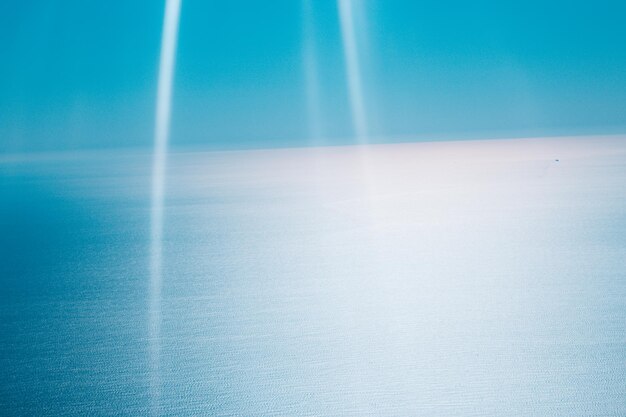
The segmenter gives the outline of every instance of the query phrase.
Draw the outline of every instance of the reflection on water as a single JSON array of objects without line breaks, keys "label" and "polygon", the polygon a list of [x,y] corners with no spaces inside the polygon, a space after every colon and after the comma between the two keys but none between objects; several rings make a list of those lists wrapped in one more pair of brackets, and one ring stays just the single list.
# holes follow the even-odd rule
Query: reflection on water
[{"label": "reflection on water", "polygon": [[[160,337],[161,411],[168,415],[621,415],[626,413],[626,280],[626,239],[623,234],[626,205],[626,144],[624,137],[427,144],[218,153],[175,153],[170,160],[163,245],[163,276]],[[151,409],[151,281],[146,269],[150,253],[150,154],[97,153],[5,160],[0,163],[0,408],[11,415],[147,414]],[[369,186],[364,187],[360,160],[367,153]]]}]

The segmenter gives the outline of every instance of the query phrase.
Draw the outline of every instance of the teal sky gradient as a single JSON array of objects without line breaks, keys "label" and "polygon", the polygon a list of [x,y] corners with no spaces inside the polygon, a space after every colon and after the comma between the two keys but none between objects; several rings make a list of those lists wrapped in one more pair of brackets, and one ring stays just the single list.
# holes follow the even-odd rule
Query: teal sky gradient
[{"label": "teal sky gradient", "polygon": [[[619,1],[542,1],[506,2],[491,0],[473,1],[354,0],[368,126],[373,142],[401,140],[626,132],[626,24],[626,5]],[[350,144],[353,140],[336,1],[314,0],[308,14],[303,14],[303,0],[245,1],[217,1],[183,0],[174,90],[171,138],[172,147],[189,145],[222,148],[298,146],[313,144]],[[26,0],[0,3],[0,153],[95,148],[152,146],[159,52],[164,2],[150,0],[91,2],[76,0]],[[313,138],[307,104],[305,45],[313,46],[319,105],[316,129],[322,137]]]}]

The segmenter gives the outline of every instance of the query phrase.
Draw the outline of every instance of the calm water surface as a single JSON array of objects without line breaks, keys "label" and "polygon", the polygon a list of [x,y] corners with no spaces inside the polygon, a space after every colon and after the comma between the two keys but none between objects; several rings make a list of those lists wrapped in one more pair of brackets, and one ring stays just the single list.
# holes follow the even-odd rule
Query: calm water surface
[{"label": "calm water surface", "polygon": [[[172,154],[168,169],[162,283],[159,295],[150,284],[150,155],[139,151],[4,157],[0,161],[0,415],[224,415],[345,416],[626,415],[626,137],[603,138],[522,140],[237,152],[192,152]],[[149,324],[156,317],[161,325],[156,329]]]}]

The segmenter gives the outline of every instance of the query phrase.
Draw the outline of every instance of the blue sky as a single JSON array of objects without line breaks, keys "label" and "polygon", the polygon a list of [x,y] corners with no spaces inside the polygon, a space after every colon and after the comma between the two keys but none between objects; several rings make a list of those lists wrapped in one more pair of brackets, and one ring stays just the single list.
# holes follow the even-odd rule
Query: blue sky
[{"label": "blue sky", "polygon": [[[367,120],[372,142],[386,141],[608,133],[626,133],[626,27],[623,23],[626,7],[621,1],[472,1],[354,0]],[[171,144],[222,148],[296,146],[311,144],[348,144],[353,140],[338,13],[335,1],[313,0],[306,14],[301,0],[242,1],[183,0],[174,90]],[[151,0],[88,2],[77,0],[26,0],[0,3],[0,152],[152,146],[156,85],[164,2]],[[306,59],[314,55],[319,112],[314,123],[320,137],[312,138]]]}]

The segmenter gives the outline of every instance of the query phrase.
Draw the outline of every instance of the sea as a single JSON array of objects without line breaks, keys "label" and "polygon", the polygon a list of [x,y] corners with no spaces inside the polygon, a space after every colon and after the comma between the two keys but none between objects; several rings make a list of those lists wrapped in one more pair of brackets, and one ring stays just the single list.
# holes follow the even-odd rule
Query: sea
[{"label": "sea", "polygon": [[[167,157],[161,241],[155,243],[155,201],[152,197],[152,153],[148,150],[79,151],[0,156],[0,416],[29,416],[626,416],[626,136],[597,136],[230,151],[175,149]],[[161,259],[158,272],[149,266],[156,255]]]}]

